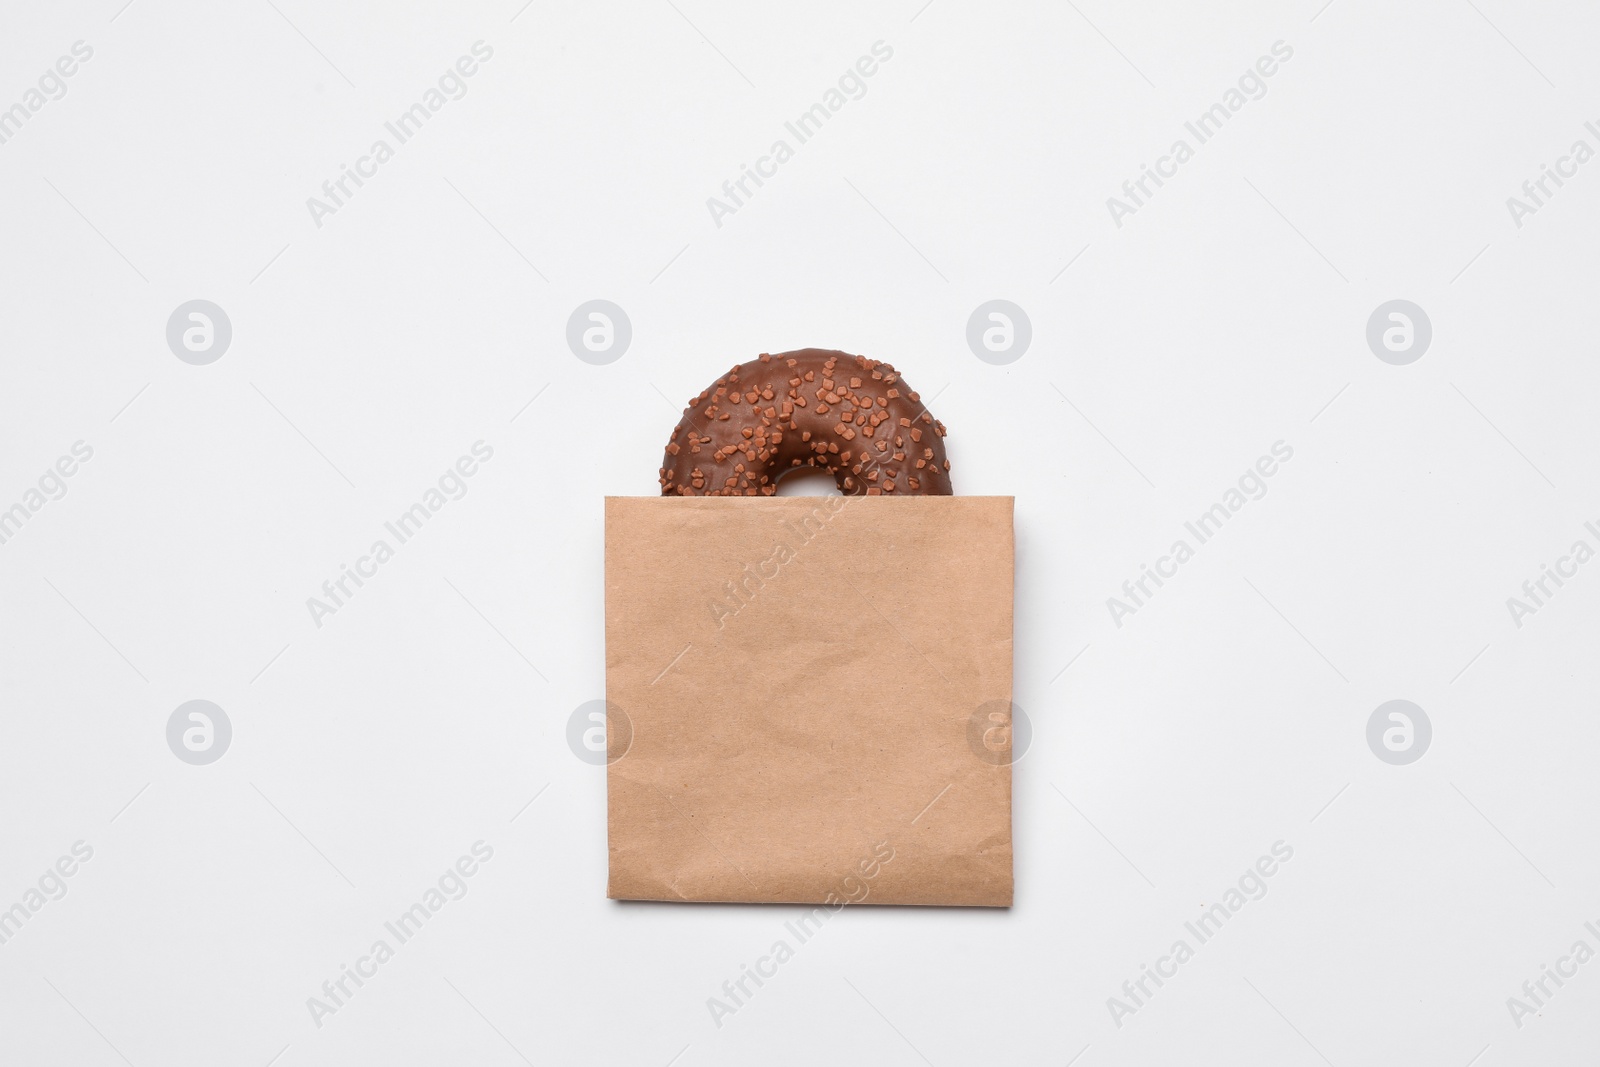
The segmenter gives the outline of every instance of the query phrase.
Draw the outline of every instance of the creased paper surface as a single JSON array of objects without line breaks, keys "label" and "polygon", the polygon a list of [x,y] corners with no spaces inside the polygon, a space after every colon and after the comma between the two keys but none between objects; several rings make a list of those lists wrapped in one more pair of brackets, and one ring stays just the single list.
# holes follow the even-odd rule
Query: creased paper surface
[{"label": "creased paper surface", "polygon": [[1014,546],[1010,497],[832,497],[607,498],[605,562],[606,673],[608,753],[609,897],[624,899],[830,903],[835,902],[1009,906],[1012,899],[1011,771],[1004,733],[1012,690]]}]

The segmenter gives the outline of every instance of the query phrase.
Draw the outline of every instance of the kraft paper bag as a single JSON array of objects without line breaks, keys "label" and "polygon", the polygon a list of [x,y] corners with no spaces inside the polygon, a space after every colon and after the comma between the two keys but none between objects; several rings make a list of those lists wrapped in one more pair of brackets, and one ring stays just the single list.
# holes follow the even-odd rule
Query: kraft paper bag
[{"label": "kraft paper bag", "polygon": [[1011,497],[607,497],[605,564],[609,897],[644,900],[1010,906],[1013,893],[1009,728],[1012,691],[1014,547]]}]

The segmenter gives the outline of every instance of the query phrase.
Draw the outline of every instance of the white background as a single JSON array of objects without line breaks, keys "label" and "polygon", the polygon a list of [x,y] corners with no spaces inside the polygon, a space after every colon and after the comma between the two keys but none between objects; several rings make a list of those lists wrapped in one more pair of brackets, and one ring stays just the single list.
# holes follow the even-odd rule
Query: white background
[{"label": "white background", "polygon": [[[1505,604],[1600,519],[1593,326],[1600,163],[1591,163],[1518,228],[1505,203],[1600,118],[1594,10],[1489,0],[1267,4],[734,4],[694,1],[318,5],[303,1],[12,3],[0,28],[0,108],[12,105],[79,39],[94,55],[0,150],[5,222],[0,271],[0,508],[11,507],[80,439],[94,455],[0,550],[0,907],[10,907],[79,839],[95,854],[0,950],[0,1062],[21,1064],[670,1063],[1555,1064],[1591,1062],[1600,1038],[1600,963],[1589,963],[1519,1028],[1506,1003],[1600,919],[1595,638],[1600,565],[1591,563],[1518,628]],[[605,900],[604,774],[568,750],[567,718],[602,692],[601,496],[655,494],[658,457],[683,401],[737,361],[810,344],[891,359],[946,421],[957,493],[1016,495],[1018,531],[1017,699],[1035,728],[1015,778],[1016,905],[1011,911],[847,908],[720,1028],[706,1003],[778,939],[797,908],[620,904]],[[455,900],[319,1028],[306,1004],[478,839],[495,853]],[[1280,439],[1294,457],[1145,607],[1116,626],[1106,603]],[[1295,854],[1225,928],[1119,1028],[1106,1004],[1279,839]],[[466,87],[320,228],[305,205],[479,39],[494,50]],[[1294,56],[1138,213],[1115,225],[1105,203],[1281,39]],[[480,439],[494,458],[336,614],[315,625],[306,604]],[[716,226],[705,205],[881,39],[894,58],[740,210]],[[234,739],[218,763],[190,767],[166,746],[167,717],[197,697],[226,709]],[[634,340],[616,363],[590,366],[566,347],[567,316],[594,297],[625,308]],[[1026,309],[1034,341],[1016,363],[992,367],[967,348],[967,316],[995,297]],[[1368,716],[1397,697],[1426,709],[1434,740],[1418,763],[1391,767],[1366,746]],[[1372,310],[1397,297],[1426,309],[1434,341],[1410,366],[1380,362],[1364,337]],[[168,315],[196,297],[224,308],[234,339],[219,361],[192,367],[167,348]]]}]

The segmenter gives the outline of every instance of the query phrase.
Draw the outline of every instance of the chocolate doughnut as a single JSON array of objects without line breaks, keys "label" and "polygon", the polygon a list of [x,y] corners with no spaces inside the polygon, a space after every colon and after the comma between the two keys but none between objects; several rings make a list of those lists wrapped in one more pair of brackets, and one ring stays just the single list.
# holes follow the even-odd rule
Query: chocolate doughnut
[{"label": "chocolate doughnut", "polygon": [[838,351],[805,349],[761,357],[736,366],[690,402],[668,443],[660,476],[662,495],[754,496],[775,494],[779,477],[793,468],[816,466],[829,468],[844,495],[952,495],[944,444],[945,427],[930,414],[890,364]]}]

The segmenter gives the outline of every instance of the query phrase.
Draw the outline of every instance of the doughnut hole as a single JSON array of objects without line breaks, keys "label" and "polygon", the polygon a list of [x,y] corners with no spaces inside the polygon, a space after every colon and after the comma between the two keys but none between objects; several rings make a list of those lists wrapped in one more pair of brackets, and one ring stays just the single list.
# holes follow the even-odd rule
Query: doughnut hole
[{"label": "doughnut hole", "polygon": [[834,472],[827,467],[813,466],[803,466],[789,469],[778,478],[776,489],[776,496],[818,496],[841,495]]}]

